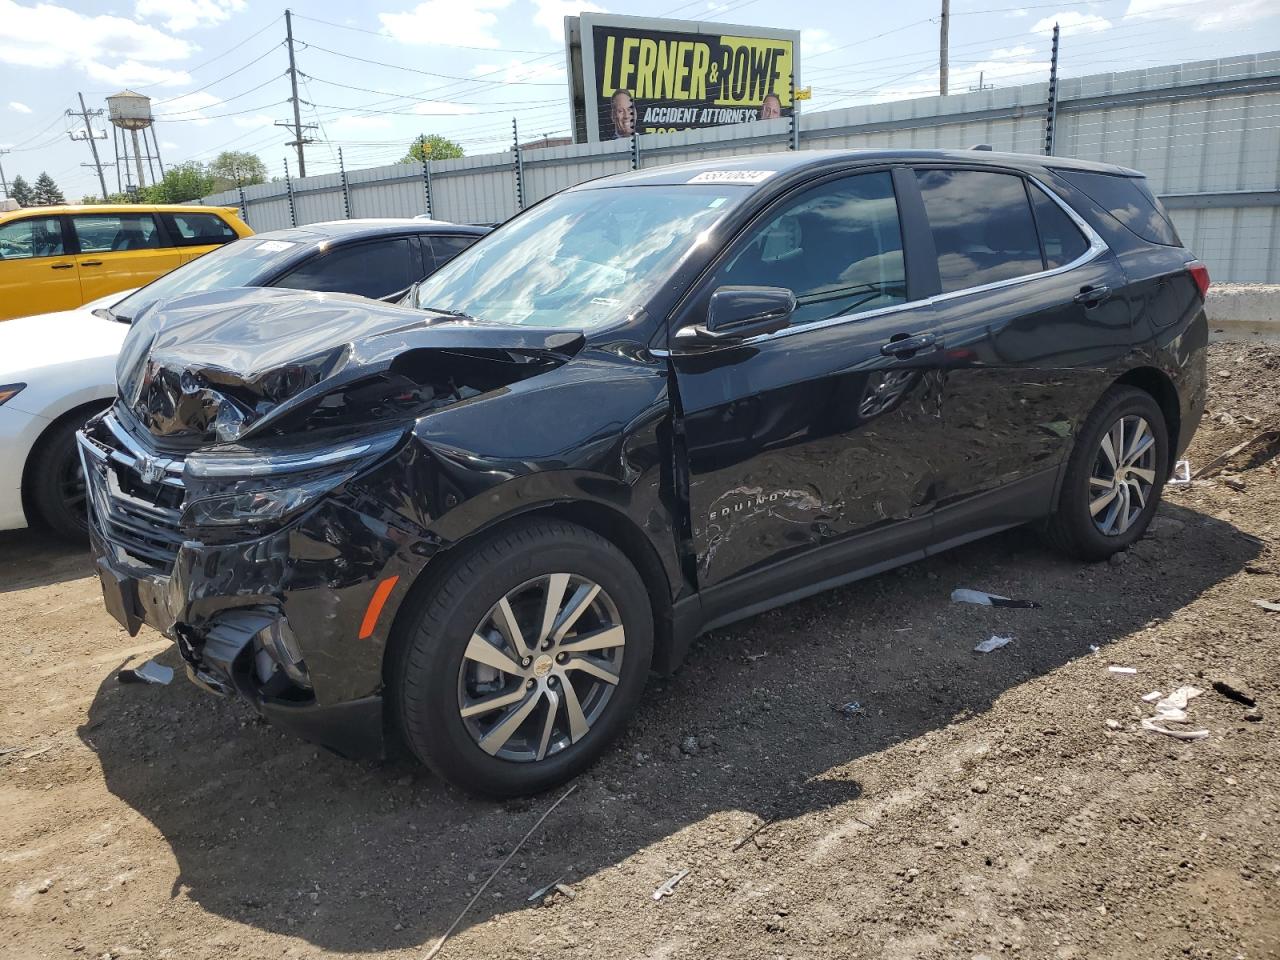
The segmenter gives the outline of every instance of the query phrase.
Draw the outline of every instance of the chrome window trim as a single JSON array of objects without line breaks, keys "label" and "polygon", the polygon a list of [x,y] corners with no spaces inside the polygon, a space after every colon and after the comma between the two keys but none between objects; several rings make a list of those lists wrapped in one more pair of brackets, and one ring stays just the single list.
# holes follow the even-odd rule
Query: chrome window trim
[{"label": "chrome window trim", "polygon": [[[815,330],[889,315],[899,312],[927,307],[959,298],[1014,286],[1036,280],[1059,275],[1078,268],[1110,251],[1104,239],[1065,202],[1033,175],[1002,170],[992,170],[1005,175],[1024,176],[1034,188],[1038,189],[1061,208],[1084,235],[1090,245],[1082,255],[1069,263],[1050,269],[980,285],[864,312],[845,314],[826,319],[788,327],[770,334],[763,334],[722,346],[748,346]],[[678,330],[672,338],[678,346],[682,340],[696,339],[693,325]],[[671,355],[669,350],[651,350],[652,355],[663,357]]]}]

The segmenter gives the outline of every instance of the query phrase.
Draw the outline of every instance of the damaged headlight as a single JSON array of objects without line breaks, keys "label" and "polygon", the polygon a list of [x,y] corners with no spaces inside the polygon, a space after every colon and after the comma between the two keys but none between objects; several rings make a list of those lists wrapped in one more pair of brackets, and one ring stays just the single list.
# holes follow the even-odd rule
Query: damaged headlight
[{"label": "damaged headlight", "polygon": [[194,453],[185,458],[184,483],[187,491],[186,504],[181,523],[184,528],[275,524],[300,511],[351,478],[395,447],[405,433],[400,430],[370,438],[346,442],[324,449],[260,451],[238,448],[232,451],[211,451]]}]

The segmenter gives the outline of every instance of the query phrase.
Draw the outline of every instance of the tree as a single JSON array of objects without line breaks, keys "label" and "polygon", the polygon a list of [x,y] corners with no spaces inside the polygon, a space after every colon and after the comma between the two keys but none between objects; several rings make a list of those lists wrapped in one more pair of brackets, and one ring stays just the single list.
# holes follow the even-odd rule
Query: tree
[{"label": "tree", "polygon": [[34,203],[32,190],[30,186],[21,175],[15,177],[10,186],[9,195],[20,207],[29,207]]},{"label": "tree", "polygon": [[209,193],[230,189],[239,185],[251,185],[267,182],[267,169],[262,160],[255,154],[243,151],[222,151],[206,168],[213,181]]},{"label": "tree", "polygon": [[426,160],[439,160],[460,158],[464,156],[464,150],[461,145],[439,134],[423,134],[413,140],[407,155],[399,162],[406,163],[416,162],[420,163]]},{"label": "tree", "polygon": [[32,205],[39,206],[45,206],[66,203],[65,198],[58,186],[46,172],[42,171],[35,182],[32,192]]},{"label": "tree", "polygon": [[201,198],[215,191],[215,176],[198,162],[189,161],[169,168],[160,182],[147,189],[151,202],[170,203],[180,203]]}]

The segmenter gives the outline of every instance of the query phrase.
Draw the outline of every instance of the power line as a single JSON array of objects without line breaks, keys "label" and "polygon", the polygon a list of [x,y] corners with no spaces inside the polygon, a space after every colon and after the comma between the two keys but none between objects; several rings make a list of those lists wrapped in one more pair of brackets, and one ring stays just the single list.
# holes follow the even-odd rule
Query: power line
[{"label": "power line", "polygon": [[175,102],[206,90],[242,72],[267,57],[283,44],[277,43],[257,57],[238,68],[200,87],[170,98],[155,101],[156,105]]},{"label": "power line", "polygon": [[[515,49],[511,48],[471,46],[467,45],[430,41],[428,45],[487,52],[500,53],[535,54],[549,55],[562,53],[560,50],[547,51]],[[390,34],[346,24],[341,24],[319,18],[294,13],[294,18],[321,24],[339,29],[351,31],[378,37],[387,40],[396,40]]]},{"label": "power line", "polygon": [[198,122],[242,115],[270,109],[288,101],[282,100],[252,107],[242,110],[210,115],[186,117],[164,117],[158,116],[154,118],[156,123],[167,123]]},{"label": "power line", "polygon": [[[456,83],[474,83],[492,86],[495,82],[479,79],[438,73],[372,59],[364,58],[337,51],[304,41],[298,41],[302,46],[347,59],[376,66],[399,70],[452,81]],[[547,86],[563,88],[563,82],[505,81],[503,85],[532,86]]]},{"label": "power line", "polygon": [[[247,43],[268,30],[281,19],[281,15],[276,15],[262,27],[237,43],[218,54],[187,70],[188,74],[195,73],[206,66],[242,49]],[[159,81],[147,84],[133,84],[133,89],[138,90],[145,89],[159,85],[165,81]]]}]

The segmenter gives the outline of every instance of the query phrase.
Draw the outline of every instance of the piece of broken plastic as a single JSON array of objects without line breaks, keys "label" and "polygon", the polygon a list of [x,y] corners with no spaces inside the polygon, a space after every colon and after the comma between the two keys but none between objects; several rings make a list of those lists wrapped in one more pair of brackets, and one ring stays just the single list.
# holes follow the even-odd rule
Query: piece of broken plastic
[{"label": "piece of broken plastic", "polygon": [[1128,675],[1137,673],[1137,669],[1133,667],[1114,665],[1109,665],[1108,670],[1109,672]]},{"label": "piece of broken plastic", "polygon": [[965,588],[959,588],[952,591],[951,598],[952,602],[958,602],[989,606],[1020,608],[1039,608],[1040,604],[1033,601],[1017,600],[1002,596]]},{"label": "piece of broken plastic", "polygon": [[1191,473],[1189,461],[1184,459],[1176,462],[1172,476],[1165,482],[1168,484],[1189,484],[1191,480]]},{"label": "piece of broken plastic", "polygon": [[1280,603],[1258,599],[1256,599],[1251,602],[1263,609],[1272,612],[1280,612]]},{"label": "piece of broken plastic", "polygon": [[1163,727],[1150,718],[1141,719],[1141,725],[1144,729],[1180,740],[1187,741],[1193,741],[1207,738],[1210,734],[1208,730],[1197,730],[1193,731],[1173,730]]},{"label": "piece of broken plastic", "polygon": [[118,681],[122,683],[143,683],[163,685],[171,684],[175,671],[170,667],[159,664],[153,660],[149,660],[138,667],[121,669],[118,673]]},{"label": "piece of broken plastic", "polygon": [[1004,637],[992,635],[989,639],[979,642],[974,648],[974,652],[983,653],[989,653],[1011,643],[1013,636]]},{"label": "piece of broken plastic", "polygon": [[1204,690],[1191,686],[1185,686],[1179,688],[1156,703],[1155,708],[1158,714],[1163,715],[1182,713],[1188,705],[1189,701],[1202,694]]}]

